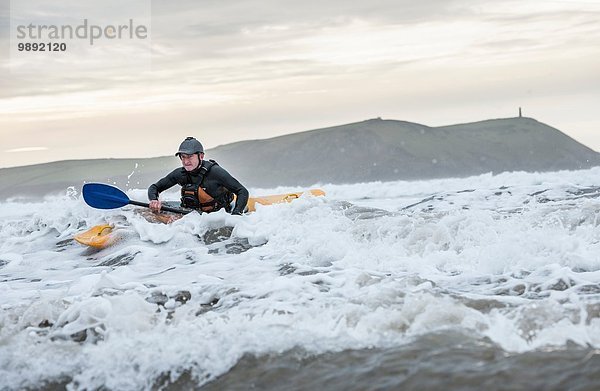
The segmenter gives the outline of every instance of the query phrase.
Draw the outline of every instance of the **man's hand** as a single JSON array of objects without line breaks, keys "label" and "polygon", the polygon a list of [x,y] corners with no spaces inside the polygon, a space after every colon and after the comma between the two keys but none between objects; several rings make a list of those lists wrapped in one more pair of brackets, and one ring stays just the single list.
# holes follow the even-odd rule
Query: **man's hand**
[{"label": "man's hand", "polygon": [[151,200],[149,204],[150,209],[154,212],[159,212],[162,206],[161,201],[157,200]]}]

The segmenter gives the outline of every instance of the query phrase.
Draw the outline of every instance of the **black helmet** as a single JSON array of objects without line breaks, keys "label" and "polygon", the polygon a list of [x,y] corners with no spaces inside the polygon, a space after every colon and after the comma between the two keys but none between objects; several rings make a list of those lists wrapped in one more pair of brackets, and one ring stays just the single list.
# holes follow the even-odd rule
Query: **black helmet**
[{"label": "black helmet", "polygon": [[181,154],[185,154],[189,155],[201,153],[205,153],[202,144],[198,140],[193,137],[187,137],[180,145],[179,149],[175,156],[179,156]]}]

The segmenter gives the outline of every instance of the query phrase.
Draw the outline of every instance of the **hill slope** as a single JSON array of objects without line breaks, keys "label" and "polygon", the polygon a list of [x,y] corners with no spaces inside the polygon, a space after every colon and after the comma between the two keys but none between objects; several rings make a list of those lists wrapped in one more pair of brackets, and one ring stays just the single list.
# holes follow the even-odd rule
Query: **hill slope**
[{"label": "hill slope", "polygon": [[[215,159],[248,187],[272,187],[280,185],[305,186],[317,183],[348,183],[474,175],[487,172],[521,171],[551,171],[563,169],[580,169],[600,165],[600,154],[582,145],[556,129],[530,118],[508,118],[441,127],[433,127],[402,121],[376,119],[260,140],[243,141],[225,145],[207,151],[207,157]],[[32,166],[0,169],[0,199],[15,196],[38,196],[49,192],[64,191],[69,186],[79,187],[85,182],[95,181],[113,183],[121,187],[145,188],[180,164],[175,156],[145,159],[106,159],[56,162]]]},{"label": "hill slope", "polygon": [[278,137],[266,140],[245,141],[218,147],[211,151],[211,156],[236,168],[236,173],[239,177],[263,186],[274,186],[279,184],[348,183],[383,180],[409,179],[472,175],[487,172],[517,171],[550,171],[562,169],[579,169],[600,165],[600,155],[551,127],[529,118],[512,118],[441,127],[433,127],[401,121],[374,119],[361,122]]}]

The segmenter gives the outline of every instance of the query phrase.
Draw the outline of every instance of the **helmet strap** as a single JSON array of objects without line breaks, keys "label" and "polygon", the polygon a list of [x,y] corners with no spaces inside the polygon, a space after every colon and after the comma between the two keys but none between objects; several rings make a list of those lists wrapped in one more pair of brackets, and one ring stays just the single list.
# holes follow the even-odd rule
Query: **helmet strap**
[{"label": "helmet strap", "polygon": [[197,155],[199,159],[199,163],[197,167],[194,169],[197,169],[201,167],[202,165],[203,160],[201,156],[201,153],[197,153]]}]

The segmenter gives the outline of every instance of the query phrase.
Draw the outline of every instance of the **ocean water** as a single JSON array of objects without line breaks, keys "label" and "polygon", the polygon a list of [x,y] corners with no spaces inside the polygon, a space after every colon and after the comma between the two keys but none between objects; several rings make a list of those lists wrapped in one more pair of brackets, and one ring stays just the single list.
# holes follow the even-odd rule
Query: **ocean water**
[{"label": "ocean water", "polygon": [[[508,173],[459,179],[319,186],[327,192],[327,197],[303,197],[289,204],[260,207],[256,213],[239,217],[220,212],[208,215],[191,214],[170,225],[149,223],[132,207],[109,211],[94,210],[86,205],[75,188],[63,195],[36,202],[7,201],[0,204],[0,389],[99,389],[122,390],[159,389],[284,389],[375,390],[398,389],[551,389],[592,390],[600,387],[600,168],[581,171],[546,173]],[[116,226],[117,243],[101,251],[88,249],[72,240],[74,234],[107,221]],[[268,194],[298,189],[252,189],[252,194]],[[131,199],[145,200],[145,189],[128,190]]]}]

